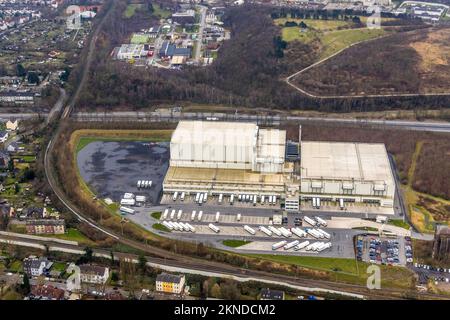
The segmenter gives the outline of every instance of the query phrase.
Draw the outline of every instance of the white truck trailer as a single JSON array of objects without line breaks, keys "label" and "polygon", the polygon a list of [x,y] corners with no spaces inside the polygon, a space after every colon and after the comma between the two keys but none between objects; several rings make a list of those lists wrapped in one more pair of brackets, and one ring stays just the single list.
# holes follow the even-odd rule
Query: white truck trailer
[{"label": "white truck trailer", "polygon": [[191,221],[194,221],[195,219],[196,214],[196,210],[193,210],[191,216]]},{"label": "white truck trailer", "polygon": [[181,201],[184,201],[185,197],[185,192],[182,192],[180,198]]},{"label": "white truck trailer", "polygon": [[233,205],[234,201],[234,194],[231,194],[230,197],[230,205]]},{"label": "white truck trailer", "polygon": [[217,211],[215,217],[215,222],[218,223],[220,219],[220,213],[221,212]]},{"label": "white truck trailer", "polygon": [[173,201],[177,201],[176,200],[178,196],[178,191],[175,191],[172,198]]},{"label": "white truck trailer", "polygon": [[296,246],[300,243],[298,240],[294,240],[296,241],[293,241],[287,244],[283,247],[285,249],[283,250],[288,250],[295,247]]},{"label": "white truck trailer", "polygon": [[179,209],[177,215],[177,220],[180,220],[182,215],[182,211],[183,210]]},{"label": "white truck trailer", "polygon": [[132,214],[136,213],[135,212],[135,210],[127,207],[121,206],[120,205],[119,211],[123,213]]},{"label": "white truck trailer", "polygon": [[304,221],[308,223],[309,224],[314,227],[315,226],[317,225],[317,222],[314,220],[306,216],[304,216]]},{"label": "white truck trailer", "polygon": [[241,219],[241,215],[239,212],[236,217],[237,221],[239,222]]},{"label": "white truck trailer", "polygon": [[330,239],[331,237],[331,235],[325,231],[321,229],[317,229],[315,230],[320,233],[325,237],[323,238]]},{"label": "white truck trailer", "polygon": [[173,226],[166,221],[163,221],[162,223],[164,226],[170,230],[173,230]]},{"label": "white truck trailer", "polygon": [[279,229],[283,236],[287,237],[291,237],[292,236],[292,232],[291,232],[285,228],[284,227],[280,227]]},{"label": "white truck trailer", "polygon": [[165,209],[163,213],[162,218],[164,220],[166,220],[169,212],[169,209]]},{"label": "white truck trailer", "polygon": [[256,231],[252,228],[247,225],[244,225],[244,229],[249,233],[252,235],[255,235],[256,233]]},{"label": "white truck trailer", "polygon": [[280,236],[282,235],[281,231],[278,229],[272,226],[268,226],[268,229],[274,233],[275,235]]},{"label": "white truck trailer", "polygon": [[223,200],[223,194],[221,194],[223,193],[219,194],[218,201],[219,204],[222,204]]},{"label": "white truck trailer", "polygon": [[216,226],[211,223],[208,225],[209,228],[216,233],[219,233],[220,231],[220,229]]},{"label": "white truck trailer", "polygon": [[306,231],[305,233],[302,229],[298,228],[291,228],[291,232],[301,238],[306,236]]},{"label": "white truck trailer", "polygon": [[320,225],[325,227],[327,226],[327,222],[323,219],[319,217],[315,217],[315,218],[319,225],[320,223]]},{"label": "white truck trailer", "polygon": [[308,241],[304,241],[298,244],[298,245],[294,247],[294,250],[297,251],[303,249],[311,243]]},{"label": "white truck trailer", "polygon": [[286,245],[287,243],[287,241],[283,240],[285,241],[281,241],[276,243],[272,245],[272,250],[276,250]]},{"label": "white truck trailer", "polygon": [[170,215],[170,220],[173,220],[175,216],[175,209],[172,209]]},{"label": "white truck trailer", "polygon": [[272,236],[272,231],[271,231],[265,227],[264,226],[260,226],[259,229],[261,231],[267,235],[270,236]]},{"label": "white truck trailer", "polygon": [[133,193],[125,193],[123,197],[125,199],[134,199],[134,197],[135,197]]},{"label": "white truck trailer", "polygon": [[138,195],[137,195],[135,199],[137,201],[135,202],[139,202],[141,203],[146,202],[146,196]]},{"label": "white truck trailer", "polygon": [[201,221],[203,213],[203,211],[199,211],[199,213],[197,217],[197,220],[200,221]]},{"label": "white truck trailer", "polygon": [[125,199],[121,199],[120,203],[121,205],[125,205],[134,206],[136,202],[135,199],[127,199],[123,198]]}]

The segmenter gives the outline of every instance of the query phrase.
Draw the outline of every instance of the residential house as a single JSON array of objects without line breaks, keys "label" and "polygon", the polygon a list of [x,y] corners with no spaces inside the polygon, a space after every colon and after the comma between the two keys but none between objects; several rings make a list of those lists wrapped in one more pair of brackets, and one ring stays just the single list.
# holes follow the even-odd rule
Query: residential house
[{"label": "residential house", "polygon": [[50,285],[35,285],[31,287],[31,291],[29,297],[30,300],[64,300],[65,292],[64,290]]},{"label": "residential house", "polygon": [[6,129],[9,131],[15,131],[18,129],[19,121],[17,119],[13,120],[11,119],[6,122]]},{"label": "residential house", "polygon": [[26,274],[30,277],[36,277],[47,274],[51,268],[53,264],[53,262],[49,261],[46,257],[42,257],[38,258],[34,256],[30,256],[30,257],[24,259],[23,264],[23,269]]},{"label": "residential house", "polygon": [[185,276],[183,275],[175,275],[164,273],[162,273],[157,276],[156,281],[156,291],[166,293],[180,294],[184,291],[185,281]]},{"label": "residential house", "polygon": [[9,154],[3,151],[0,151],[0,168],[7,168],[10,160],[10,158]]},{"label": "residential house", "polygon": [[0,143],[2,143],[6,142],[7,138],[8,140],[9,135],[10,134],[6,131],[0,131]]},{"label": "residential house", "polygon": [[101,266],[93,265],[85,264],[87,265],[80,265],[80,276],[81,282],[99,284],[105,284],[109,277],[109,268]]},{"label": "residential house", "polygon": [[21,211],[19,215],[19,218],[23,220],[30,219],[42,219],[47,217],[47,212],[46,208],[34,207],[30,207],[22,210]]},{"label": "residential house", "polygon": [[263,288],[261,291],[261,296],[260,300],[283,300],[285,299],[285,295],[284,291],[278,290],[272,290],[268,288]]},{"label": "residential house", "polygon": [[[13,207],[11,205],[7,204],[0,204],[0,216],[4,216],[13,217],[15,213],[15,211]],[[3,186],[1,184],[0,190],[2,190]]]},{"label": "residential house", "polygon": [[30,220],[26,221],[26,229],[28,234],[65,234],[65,223],[64,219],[37,219],[35,220]]},{"label": "residential house", "polygon": [[17,142],[13,142],[9,144],[6,149],[8,152],[13,153],[17,152],[19,149],[19,144]]}]

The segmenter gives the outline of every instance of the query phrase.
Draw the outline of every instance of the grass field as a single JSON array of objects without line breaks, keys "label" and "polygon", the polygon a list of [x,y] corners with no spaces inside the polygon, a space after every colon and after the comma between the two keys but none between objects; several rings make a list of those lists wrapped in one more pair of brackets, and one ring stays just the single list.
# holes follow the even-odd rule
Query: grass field
[{"label": "grass field", "polygon": [[84,129],[82,130],[77,130],[72,134],[71,141],[76,147],[75,149],[77,153],[90,143],[96,141],[152,141],[154,142],[169,141],[173,130],[98,130]]},{"label": "grass field", "polygon": [[136,10],[142,6],[141,4],[128,4],[125,11],[124,10],[124,15],[126,18],[130,18],[135,15]]},{"label": "grass field", "polygon": [[222,243],[226,246],[234,248],[239,247],[243,245],[251,243],[251,241],[237,240],[232,239],[228,240],[224,240]]},{"label": "grass field", "polygon": [[[338,20],[329,20],[307,19],[302,19],[294,18],[296,19],[288,18],[280,18],[274,20],[275,24],[283,27],[287,21],[292,21],[298,24],[303,21],[307,26],[309,28],[322,31],[329,31],[336,30],[339,28],[351,27],[352,23],[348,21]],[[297,30],[300,28],[296,26]]]},{"label": "grass field", "polygon": [[164,225],[159,223],[156,223],[152,225],[152,229],[153,227],[154,229],[166,232],[170,232],[172,231],[165,226]]},{"label": "grass field", "polygon": [[152,212],[151,215],[153,218],[159,220],[160,218],[162,213],[160,212]]},{"label": "grass field", "polygon": [[[267,255],[262,254],[258,255],[248,255],[250,256],[281,263],[291,264],[310,269],[331,272],[331,278],[336,281],[343,281],[351,283],[356,283],[363,284],[367,281],[368,275],[366,271],[370,264],[362,262],[357,262],[353,259],[331,258],[301,256],[271,255]],[[413,272],[412,272],[406,268],[400,267],[384,266],[380,266],[381,276],[381,286],[386,285],[397,287],[408,288],[413,285]]]},{"label": "grass field", "polygon": [[135,33],[134,33],[131,38],[130,41],[131,44],[144,44],[149,43],[149,36],[141,34]]},{"label": "grass field", "polygon": [[403,220],[399,219],[392,219],[394,220],[389,220],[388,224],[403,228],[409,230],[410,228],[409,224]]},{"label": "grass field", "polygon": [[168,18],[171,14],[171,12],[167,10],[161,9],[159,5],[155,4],[153,6],[153,13],[154,15],[164,19]]},{"label": "grass field", "polygon": [[358,42],[376,38],[381,36],[385,34],[385,30],[381,29],[349,29],[347,30],[342,30],[326,33],[321,36],[321,42],[324,47],[321,53],[322,58],[329,56],[346,47],[350,45]]},{"label": "grass field", "polygon": [[53,235],[42,235],[44,236],[54,238],[63,239],[61,240],[75,241],[81,244],[89,245],[93,245],[94,244],[91,240],[76,229],[72,228],[68,228],[66,233],[65,234]]}]

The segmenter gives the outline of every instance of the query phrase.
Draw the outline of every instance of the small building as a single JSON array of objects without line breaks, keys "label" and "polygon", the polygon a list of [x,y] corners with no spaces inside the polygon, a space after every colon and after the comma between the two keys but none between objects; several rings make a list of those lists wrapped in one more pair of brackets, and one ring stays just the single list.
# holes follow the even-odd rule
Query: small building
[{"label": "small building", "polygon": [[87,283],[100,284],[105,284],[109,277],[109,268],[101,266],[95,265],[86,264],[80,266],[80,276],[81,282]]},{"label": "small building", "polygon": [[30,300],[64,300],[65,292],[64,290],[50,285],[35,285],[31,287],[31,291],[29,297]]},{"label": "small building", "polygon": [[34,256],[30,256],[30,257],[24,259],[23,264],[23,269],[26,274],[30,277],[37,277],[42,275],[46,275],[50,270],[53,264],[53,262],[49,261],[46,257],[42,257],[38,258]]},{"label": "small building", "polygon": [[13,120],[11,119],[6,122],[6,129],[9,131],[15,131],[18,129],[19,121],[17,119]]},{"label": "small building", "polygon": [[3,92],[0,92],[0,105],[4,104],[7,105],[29,105],[34,103],[34,99],[35,95],[33,92],[5,91],[1,91]]},{"label": "small building", "polygon": [[285,295],[284,291],[278,290],[272,290],[268,288],[263,288],[261,291],[261,295],[260,300],[283,300],[285,299]]},{"label": "small building", "polygon": [[195,17],[195,11],[191,9],[185,11],[173,13],[171,17],[173,22],[177,23],[181,25],[185,25],[194,24],[196,20]]},{"label": "small building", "polygon": [[165,293],[180,294],[184,291],[185,281],[185,276],[183,275],[175,275],[164,273],[157,275],[156,282],[156,291]]},{"label": "small building", "polygon": [[26,221],[26,230],[28,234],[65,234],[65,223],[64,219],[36,219],[32,220]]},{"label": "small building", "polygon": [[8,140],[9,135],[10,134],[6,131],[0,131],[0,143],[2,143],[6,142],[7,138]]},{"label": "small building", "polygon": [[[4,216],[13,217],[15,213],[15,211],[13,207],[11,205],[7,204],[0,204],[0,216]],[[2,184],[1,184],[0,191],[4,191],[1,189],[4,189]]]},{"label": "small building", "polygon": [[122,60],[128,60],[137,59],[146,56],[147,52],[144,49],[144,45],[142,44],[123,44],[119,49],[117,53],[117,59]]},{"label": "small building", "polygon": [[29,207],[22,210],[19,215],[19,218],[23,220],[30,219],[42,219],[47,217],[47,212],[46,208],[34,207]]},{"label": "small building", "polygon": [[10,158],[9,154],[3,151],[0,151],[0,168],[7,168],[10,160]]}]

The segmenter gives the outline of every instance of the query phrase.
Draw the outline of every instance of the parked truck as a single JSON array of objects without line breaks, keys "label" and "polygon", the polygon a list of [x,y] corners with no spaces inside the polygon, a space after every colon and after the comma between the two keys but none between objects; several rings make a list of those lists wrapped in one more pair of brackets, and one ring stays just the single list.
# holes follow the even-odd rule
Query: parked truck
[{"label": "parked truck", "polygon": [[220,228],[216,226],[211,223],[207,226],[216,233],[219,233],[220,232]]},{"label": "parked truck", "polygon": [[215,221],[217,224],[219,222],[220,216],[220,212],[216,212]]},{"label": "parked truck", "polygon": [[260,226],[259,229],[261,231],[267,235],[270,236],[272,236],[272,231],[271,231],[265,227],[264,226]]},{"label": "parked truck", "polygon": [[282,235],[281,231],[276,228],[272,226],[268,226],[268,229],[274,233],[275,235],[280,236]]},{"label": "parked truck", "polygon": [[291,232],[301,238],[306,236],[306,234],[302,229],[298,228],[291,228]]},{"label": "parked truck", "polygon": [[134,214],[135,212],[135,210],[127,207],[121,206],[120,205],[119,211],[123,213],[130,214]]},{"label": "parked truck", "polygon": [[134,206],[136,202],[135,199],[121,199],[120,203],[121,205],[125,205]]},{"label": "parked truck", "polygon": [[191,221],[194,221],[195,219],[196,214],[196,210],[193,210],[191,216]]},{"label": "parked truck", "polygon": [[325,227],[327,226],[327,222],[323,219],[319,217],[315,217],[315,218],[319,225],[320,223],[320,225]]},{"label": "parked truck", "polygon": [[287,241],[283,240],[285,241],[281,241],[276,243],[272,245],[272,250],[276,250],[286,245],[287,243]]},{"label": "parked truck", "polygon": [[177,216],[177,220],[180,220],[182,215],[182,210],[180,210],[182,209],[178,210]]},{"label": "parked truck", "polygon": [[300,243],[296,246],[294,248],[295,251],[301,250],[303,249],[311,243],[308,241],[304,241]]},{"label": "parked truck", "polygon": [[244,229],[249,233],[252,235],[255,235],[256,233],[256,231],[252,228],[247,225],[244,225]]},{"label": "parked truck", "polygon": [[203,211],[199,211],[197,219],[199,221],[201,221],[203,213]]},{"label": "parked truck", "polygon": [[166,208],[163,213],[162,218],[163,220],[167,219],[168,213],[169,213],[169,209]]},{"label": "parked truck", "polygon": [[288,250],[295,247],[296,246],[300,243],[298,240],[294,240],[296,241],[293,241],[285,245],[284,245],[283,249],[284,247],[284,250]]},{"label": "parked truck", "polygon": [[314,220],[306,216],[304,216],[304,221],[308,223],[309,224],[314,227],[315,226],[317,225],[317,222]]}]

